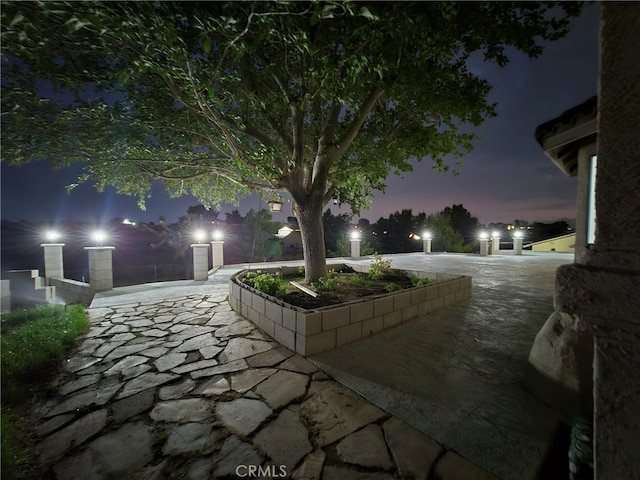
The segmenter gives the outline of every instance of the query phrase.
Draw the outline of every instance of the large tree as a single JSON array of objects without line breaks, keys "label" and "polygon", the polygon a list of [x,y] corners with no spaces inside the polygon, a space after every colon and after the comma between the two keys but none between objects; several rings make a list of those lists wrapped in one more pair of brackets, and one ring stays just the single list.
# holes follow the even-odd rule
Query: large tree
[{"label": "large tree", "polygon": [[[86,173],[80,180],[92,178],[99,189],[113,184],[120,193],[136,195],[144,202],[154,180],[161,179],[171,195],[193,194],[203,203],[216,205],[256,190],[288,194],[301,229],[307,282],[326,275],[322,221],[322,209],[332,198],[356,211],[366,206],[372,192],[383,189],[386,176],[410,171],[412,160],[429,159],[436,170],[447,171],[446,156],[459,156],[470,150],[473,137],[459,128],[466,123],[477,125],[495,109],[486,99],[491,86],[468,69],[467,62],[475,51],[486,61],[506,65],[509,46],[533,57],[542,53],[541,42],[561,38],[569,28],[569,17],[578,14],[579,4],[568,2],[558,4],[507,2],[362,2],[277,1],[265,2],[2,2],[3,90],[2,157],[16,163],[44,157],[58,167],[84,161]],[[65,94],[58,97],[50,94],[52,89]]]},{"label": "large tree", "polygon": [[463,236],[465,243],[470,243],[477,238],[478,230],[480,225],[477,217],[472,216],[470,212],[461,204],[455,204],[451,207],[446,207],[442,212],[445,216],[449,217],[452,226],[455,231]]}]

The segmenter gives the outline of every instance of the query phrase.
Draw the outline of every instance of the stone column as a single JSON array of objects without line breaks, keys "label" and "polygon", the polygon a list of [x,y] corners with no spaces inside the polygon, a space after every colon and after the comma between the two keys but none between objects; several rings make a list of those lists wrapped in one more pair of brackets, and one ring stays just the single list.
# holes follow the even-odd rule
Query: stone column
[{"label": "stone column", "polygon": [[92,291],[97,292],[111,290],[113,286],[112,253],[115,248],[114,246],[97,246],[93,247],[83,247],[88,252],[89,274],[89,283]]},{"label": "stone column", "polygon": [[360,253],[360,247],[361,243],[360,239],[355,239],[353,237],[350,241],[351,251],[351,258],[360,258],[361,254]]},{"label": "stone column", "polygon": [[488,238],[481,238],[479,239],[480,247],[480,255],[483,256],[487,256],[489,252],[489,244],[488,246],[489,241]]},{"label": "stone column", "polygon": [[199,281],[203,281],[207,280],[208,276],[208,260],[209,244],[192,244],[191,246],[193,250],[193,264],[194,280]]},{"label": "stone column", "polygon": [[423,238],[423,250],[425,254],[431,253],[432,249],[432,240],[429,236],[429,238]]},{"label": "stone column", "polygon": [[64,278],[63,259],[63,247],[66,245],[62,243],[50,243],[48,244],[41,244],[44,250],[44,259],[45,279],[54,278]]},{"label": "stone column", "polygon": [[224,241],[219,240],[211,241],[212,255],[212,264],[213,268],[222,267],[224,264],[224,248],[223,250]]},{"label": "stone column", "polygon": [[499,253],[500,249],[500,237],[494,233],[491,238],[491,254],[494,255]]},{"label": "stone column", "polygon": [[514,237],[513,240],[513,253],[516,255],[522,255],[523,239],[522,237]]},{"label": "stone column", "polygon": [[640,296],[640,142],[639,126],[640,122],[640,58],[637,53],[640,42],[640,2],[603,2],[601,8],[600,62],[596,199],[597,212],[595,241],[574,264],[560,267],[557,272],[555,301],[558,309],[578,317],[581,327],[593,335],[593,380],[594,473],[597,479],[637,478],[640,467]]}]

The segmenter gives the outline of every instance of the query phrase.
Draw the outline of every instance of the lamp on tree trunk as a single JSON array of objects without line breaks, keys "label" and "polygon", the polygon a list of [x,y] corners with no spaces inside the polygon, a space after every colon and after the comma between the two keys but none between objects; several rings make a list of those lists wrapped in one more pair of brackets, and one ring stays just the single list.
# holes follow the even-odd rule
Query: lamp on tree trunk
[{"label": "lamp on tree trunk", "polygon": [[283,207],[283,203],[279,201],[269,201],[267,202],[269,210],[269,211],[273,213],[273,212],[277,213],[282,212]]}]

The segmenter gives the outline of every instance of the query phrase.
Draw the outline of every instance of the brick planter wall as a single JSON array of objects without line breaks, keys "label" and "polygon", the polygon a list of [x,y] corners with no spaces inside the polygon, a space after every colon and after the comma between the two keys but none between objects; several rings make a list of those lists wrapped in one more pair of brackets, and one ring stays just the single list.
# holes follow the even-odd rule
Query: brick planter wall
[{"label": "brick planter wall", "polygon": [[[229,301],[232,309],[252,322],[271,337],[293,351],[305,356],[317,354],[369,336],[400,324],[418,316],[422,316],[471,297],[472,277],[412,271],[407,273],[414,276],[434,278],[436,283],[322,308],[307,310],[295,307],[243,284],[241,280],[248,270],[244,270],[231,278]],[[271,274],[279,271],[283,276],[293,272],[295,268],[260,269]],[[347,265],[355,270],[365,272],[369,267],[364,265]],[[337,270],[343,266],[331,266]]]}]

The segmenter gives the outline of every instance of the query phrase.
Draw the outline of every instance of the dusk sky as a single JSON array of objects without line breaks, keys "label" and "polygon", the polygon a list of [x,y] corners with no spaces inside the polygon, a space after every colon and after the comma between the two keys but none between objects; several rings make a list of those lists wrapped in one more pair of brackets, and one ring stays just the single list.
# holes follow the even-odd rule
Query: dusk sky
[{"label": "dusk sky", "polygon": [[[483,223],[511,222],[515,219],[546,221],[576,217],[576,179],[567,177],[546,157],[534,137],[535,128],[597,93],[599,9],[597,4],[587,5],[566,38],[549,44],[542,56],[534,60],[512,51],[510,64],[504,69],[478,61],[473,64],[473,70],[493,85],[490,101],[497,102],[497,117],[486,120],[482,126],[474,130],[483,140],[476,143],[473,151],[462,159],[463,164],[458,177],[433,172],[428,160],[415,164],[413,172],[402,177],[388,177],[386,192],[374,195],[371,210],[361,212],[361,216],[373,222],[398,210],[411,207],[414,213],[423,212],[432,213],[454,204],[462,204]],[[119,216],[136,221],[156,221],[161,214],[170,222],[176,221],[190,206],[198,203],[194,197],[171,199],[163,192],[160,182],[155,186],[145,212],[140,210],[134,198],[116,195],[113,188],[99,194],[87,183],[67,193],[66,186],[74,182],[81,168],[53,171],[46,162],[35,162],[20,168],[1,164],[1,213],[3,220],[60,221],[67,219],[100,223]],[[239,207],[224,205],[221,216],[237,207],[244,215],[250,208],[258,209],[260,202],[257,194],[242,201]],[[290,213],[289,205],[285,205],[285,212],[273,218],[283,222]],[[349,211],[329,205],[334,213]]]}]

